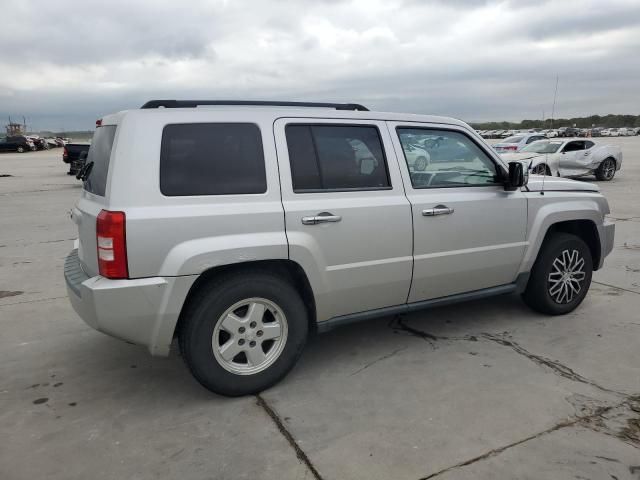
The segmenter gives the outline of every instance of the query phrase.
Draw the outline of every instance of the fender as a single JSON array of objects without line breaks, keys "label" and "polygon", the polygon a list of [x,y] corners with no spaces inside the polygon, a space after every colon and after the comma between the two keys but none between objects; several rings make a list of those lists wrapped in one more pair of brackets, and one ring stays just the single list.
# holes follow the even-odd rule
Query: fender
[{"label": "fender", "polygon": [[[527,195],[529,199],[528,206],[528,211],[527,246],[522,263],[519,269],[519,273],[530,272],[536,259],[546,234],[551,226],[558,223],[567,221],[584,220],[593,222],[597,229],[602,244],[604,214],[608,213],[608,208],[604,211],[606,200],[598,194],[587,196],[583,193],[555,192],[545,192],[544,197],[538,193],[532,193]],[[548,198],[552,196],[552,201]]]}]

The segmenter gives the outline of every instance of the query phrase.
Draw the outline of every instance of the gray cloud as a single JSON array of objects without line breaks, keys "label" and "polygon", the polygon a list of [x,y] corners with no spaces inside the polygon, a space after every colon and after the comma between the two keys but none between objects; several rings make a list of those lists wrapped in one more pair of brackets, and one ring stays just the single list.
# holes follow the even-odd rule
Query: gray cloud
[{"label": "gray cloud", "polygon": [[561,77],[556,117],[598,113],[638,113],[637,79],[640,75],[640,62],[635,61],[640,47],[640,5],[635,1],[569,1],[409,0],[324,0],[320,2],[201,0],[176,5],[175,0],[125,2],[121,0],[37,2],[32,1],[13,2],[2,11],[13,18],[29,18],[27,22],[2,25],[0,40],[0,117],[25,115],[36,128],[91,128],[95,119],[106,113],[139,106],[150,98],[216,98],[356,101],[378,109],[449,115],[469,120],[538,118],[550,112],[556,73]]}]

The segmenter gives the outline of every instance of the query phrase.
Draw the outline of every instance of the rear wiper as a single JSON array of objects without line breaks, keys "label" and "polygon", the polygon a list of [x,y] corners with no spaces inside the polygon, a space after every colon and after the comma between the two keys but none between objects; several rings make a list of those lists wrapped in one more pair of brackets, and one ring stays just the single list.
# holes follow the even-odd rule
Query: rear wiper
[{"label": "rear wiper", "polygon": [[92,170],[94,163],[95,162],[91,161],[83,166],[79,172],[77,173],[76,178],[83,181],[86,181],[90,174]]}]

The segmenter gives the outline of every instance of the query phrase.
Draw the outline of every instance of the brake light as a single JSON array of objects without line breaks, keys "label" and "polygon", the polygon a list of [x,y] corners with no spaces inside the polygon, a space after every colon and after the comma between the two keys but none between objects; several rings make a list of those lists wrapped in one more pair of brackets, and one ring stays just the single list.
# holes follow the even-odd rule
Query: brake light
[{"label": "brake light", "polygon": [[102,119],[97,119],[95,123],[96,123],[96,127],[98,127],[102,126]]},{"label": "brake light", "polygon": [[66,145],[63,149],[63,159],[67,159],[68,157],[68,151]]},{"label": "brake light", "polygon": [[107,278],[114,279],[123,279],[128,278],[128,270],[126,246],[126,219],[125,212],[101,210],[97,218],[96,228],[99,274]]},{"label": "brake light", "polygon": [[505,146],[507,147],[502,147],[506,150],[511,150],[515,151],[517,150],[517,146]]}]

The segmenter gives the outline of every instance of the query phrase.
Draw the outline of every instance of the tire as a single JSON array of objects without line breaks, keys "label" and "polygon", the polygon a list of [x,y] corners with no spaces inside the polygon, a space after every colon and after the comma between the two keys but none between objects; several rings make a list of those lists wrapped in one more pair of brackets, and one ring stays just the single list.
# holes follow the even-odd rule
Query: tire
[{"label": "tire", "polygon": [[595,173],[597,179],[601,181],[608,181],[612,180],[615,175],[616,167],[616,161],[612,158],[608,158],[601,162]]},{"label": "tire", "polygon": [[531,173],[534,174],[550,176],[551,174],[550,168],[545,164],[539,164],[532,168]]},{"label": "tire", "polygon": [[[239,396],[257,393],[277,383],[292,369],[302,352],[308,335],[308,313],[300,296],[292,285],[278,276],[266,271],[256,271],[249,273],[230,274],[202,288],[187,305],[179,334],[181,352],[192,374],[206,388],[213,392],[228,396]],[[253,307],[259,312],[252,318],[250,312]],[[280,337],[265,339],[279,333]],[[261,308],[265,308],[264,313],[260,315]]]},{"label": "tire", "polygon": [[429,163],[425,157],[418,157],[415,162],[414,166],[416,171],[424,171]]},{"label": "tire", "polygon": [[[563,233],[557,233],[543,243],[531,273],[526,289],[522,296],[525,303],[533,310],[550,315],[561,315],[573,311],[583,300],[587,293],[591,282],[593,266],[591,253],[588,246],[581,238],[571,234]],[[574,272],[566,283],[563,278],[565,270]],[[570,268],[565,269],[562,265],[563,261]]]},{"label": "tire", "polygon": [[24,153],[25,150],[24,147],[20,146],[17,147],[17,152],[20,153]]}]

